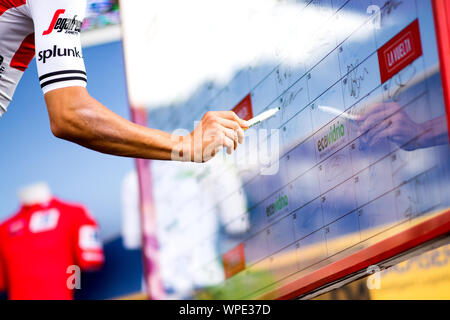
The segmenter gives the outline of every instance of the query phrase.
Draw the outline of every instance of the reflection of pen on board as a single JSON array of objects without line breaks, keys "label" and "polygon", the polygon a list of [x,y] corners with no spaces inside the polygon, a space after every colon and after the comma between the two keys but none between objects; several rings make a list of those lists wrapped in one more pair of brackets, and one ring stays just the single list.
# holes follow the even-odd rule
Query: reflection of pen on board
[{"label": "reflection of pen on board", "polygon": [[280,107],[272,109],[271,109],[262,113],[257,116],[253,118],[248,121],[249,124],[248,128],[244,129],[246,130],[256,125],[273,117],[277,113],[280,111]]},{"label": "reflection of pen on board", "polygon": [[323,111],[334,115],[337,116],[345,118],[349,120],[355,121],[359,118],[355,115],[350,114],[347,112],[342,112],[341,110],[328,106],[318,106],[319,109]]}]

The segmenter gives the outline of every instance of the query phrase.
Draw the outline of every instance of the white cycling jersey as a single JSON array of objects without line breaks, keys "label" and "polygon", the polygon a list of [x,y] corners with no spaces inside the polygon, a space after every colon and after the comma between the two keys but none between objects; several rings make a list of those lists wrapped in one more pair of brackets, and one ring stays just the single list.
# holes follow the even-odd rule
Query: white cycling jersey
[{"label": "white cycling jersey", "polygon": [[44,94],[55,89],[72,86],[80,86],[85,87],[87,80],[83,58],[80,37],[81,26],[85,15],[86,5],[86,0],[0,0],[0,117],[5,113],[17,86],[24,72],[35,55],[38,69],[40,84]]}]

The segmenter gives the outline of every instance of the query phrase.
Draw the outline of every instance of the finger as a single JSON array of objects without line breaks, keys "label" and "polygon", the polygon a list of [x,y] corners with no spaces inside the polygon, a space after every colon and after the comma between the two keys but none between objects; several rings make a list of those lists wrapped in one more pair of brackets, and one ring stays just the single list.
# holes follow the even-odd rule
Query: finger
[{"label": "finger", "polygon": [[394,119],[390,118],[383,121],[377,125],[372,128],[367,134],[365,138],[366,140],[366,142],[368,142],[373,139],[373,137],[377,135],[379,132],[384,131],[390,127],[394,124]]},{"label": "finger", "polygon": [[380,112],[384,111],[384,104],[382,103],[376,103],[366,108],[363,108],[357,116],[357,120],[359,121],[363,121],[367,119],[370,115]]},{"label": "finger", "polygon": [[216,120],[217,122],[218,123],[224,127],[227,128],[234,130],[237,130],[241,128],[241,127],[238,122],[232,120],[226,119],[228,118],[223,118],[219,116]]},{"label": "finger", "polygon": [[371,147],[379,143],[381,140],[391,138],[395,135],[394,132],[394,127],[390,127],[390,128],[385,129],[387,130],[380,131],[375,135],[374,135],[370,141],[369,146],[371,146]]},{"label": "finger", "polygon": [[231,139],[225,135],[222,138],[222,146],[227,148],[227,152],[230,156],[231,155],[234,149],[234,140]]},{"label": "finger", "polygon": [[239,143],[242,144],[244,143],[245,139],[245,134],[243,129],[241,128],[240,128],[235,132],[237,132],[238,140]]},{"label": "finger", "polygon": [[367,118],[369,115],[380,112],[383,112],[390,115],[394,113],[400,109],[399,105],[397,103],[393,102],[382,102],[380,103],[375,103],[366,108],[363,113],[363,117]]},{"label": "finger", "polygon": [[238,117],[235,112],[231,111],[217,111],[216,113],[219,117],[237,122],[241,128],[248,128],[249,126],[248,122]]},{"label": "finger", "polygon": [[214,144],[216,143],[212,143],[205,147],[205,148],[202,153],[202,158],[201,158],[203,162],[209,161],[210,159],[214,158],[216,154],[220,151],[221,147],[218,147]]},{"label": "finger", "polygon": [[240,127],[238,123],[234,121],[222,118],[218,118],[217,121],[219,124],[226,128],[232,129],[237,133],[238,143],[241,144],[244,142],[245,136],[244,130]]},{"label": "finger", "polygon": [[239,139],[238,136],[237,131],[236,131],[232,129],[226,128],[222,126],[219,125],[221,130],[223,131],[226,136],[234,141],[234,150],[236,149],[239,143]]},{"label": "finger", "polygon": [[368,116],[364,122],[363,121],[359,127],[359,131],[361,135],[362,134],[366,132],[382,121],[386,118],[384,113],[382,112],[376,112],[378,113],[374,113]]}]

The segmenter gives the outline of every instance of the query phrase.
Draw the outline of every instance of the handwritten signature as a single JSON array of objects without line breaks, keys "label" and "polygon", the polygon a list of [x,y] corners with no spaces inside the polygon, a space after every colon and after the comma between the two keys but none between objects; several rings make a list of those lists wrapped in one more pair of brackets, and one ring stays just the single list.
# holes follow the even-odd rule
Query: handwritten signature
[{"label": "handwritten signature", "polygon": [[358,66],[359,62],[358,60],[354,63],[356,64],[351,64],[347,66],[347,71],[348,75],[346,79],[344,79],[344,85],[347,85],[348,87],[349,92],[350,96],[355,98],[356,99],[360,98],[362,84],[363,82],[369,74],[369,71],[364,67],[359,73],[359,68]]}]

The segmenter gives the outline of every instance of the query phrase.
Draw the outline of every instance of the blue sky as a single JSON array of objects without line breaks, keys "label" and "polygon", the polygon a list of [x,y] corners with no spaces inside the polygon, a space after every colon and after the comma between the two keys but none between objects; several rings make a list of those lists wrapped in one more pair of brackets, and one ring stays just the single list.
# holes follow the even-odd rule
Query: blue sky
[{"label": "blue sky", "polygon": [[[134,160],[103,155],[55,138],[50,131],[48,116],[37,76],[35,61],[33,60],[22,78],[7,112],[0,121],[0,220],[3,220],[15,212],[19,206],[17,195],[18,189],[31,183],[43,181],[48,182],[55,195],[65,200],[82,203],[87,206],[100,223],[103,238],[110,239],[120,233],[120,190],[122,180],[126,173],[134,168]],[[83,49],[88,77],[88,88],[91,95],[115,112],[122,116],[129,118],[121,41]]]}]

